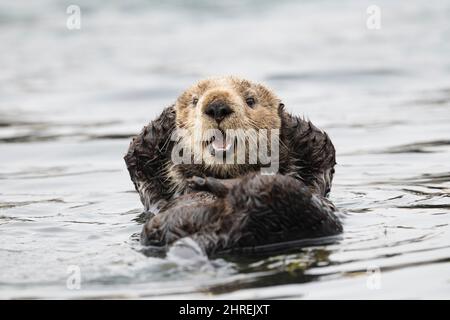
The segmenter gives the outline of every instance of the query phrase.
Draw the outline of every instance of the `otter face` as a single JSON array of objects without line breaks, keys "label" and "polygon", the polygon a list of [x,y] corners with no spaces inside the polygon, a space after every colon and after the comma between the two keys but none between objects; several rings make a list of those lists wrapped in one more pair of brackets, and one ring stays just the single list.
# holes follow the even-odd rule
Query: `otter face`
[{"label": "otter face", "polygon": [[[223,163],[223,159],[218,159],[217,153],[233,151],[239,141],[246,143],[256,143],[255,136],[247,135],[249,131],[279,129],[281,125],[280,110],[280,100],[268,89],[262,85],[250,82],[250,81],[233,77],[224,77],[203,80],[185,91],[178,99],[175,105],[177,127],[184,130],[187,134],[185,142],[189,140],[195,145],[199,145],[202,152],[202,163],[215,168],[219,172],[227,172],[235,168],[236,164]],[[196,150],[196,157],[200,152]],[[247,136],[243,137],[246,131]],[[228,134],[233,131],[233,135]]]}]

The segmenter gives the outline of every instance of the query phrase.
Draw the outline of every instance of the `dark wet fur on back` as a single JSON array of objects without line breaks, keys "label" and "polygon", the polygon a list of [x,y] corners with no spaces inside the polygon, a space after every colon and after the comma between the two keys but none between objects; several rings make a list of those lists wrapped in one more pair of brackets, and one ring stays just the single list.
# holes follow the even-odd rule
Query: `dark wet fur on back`
[{"label": "dark wet fur on back", "polygon": [[[214,197],[203,192],[186,195],[177,199],[169,208],[164,208],[164,213],[157,215],[144,227],[143,238],[148,245],[162,246],[187,236],[191,236],[210,255],[232,248],[257,246],[300,239],[307,239],[332,235],[339,233],[342,229],[339,222],[333,213],[334,208],[332,204],[324,198],[312,194],[307,186],[300,181],[293,178],[279,175],[271,176],[264,176],[256,174],[249,174],[238,183],[231,187],[226,195],[222,197]],[[213,181],[217,180],[213,178],[205,178]],[[216,190],[212,189],[213,195]]]}]

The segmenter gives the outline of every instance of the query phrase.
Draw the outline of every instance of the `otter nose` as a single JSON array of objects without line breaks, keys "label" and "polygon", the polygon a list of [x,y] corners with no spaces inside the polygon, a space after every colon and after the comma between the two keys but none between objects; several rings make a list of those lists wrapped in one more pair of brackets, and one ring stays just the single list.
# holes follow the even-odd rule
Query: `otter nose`
[{"label": "otter nose", "polygon": [[217,121],[218,122],[222,121],[224,118],[233,112],[232,110],[225,102],[221,101],[213,101],[213,102],[209,104],[205,110],[205,114],[211,117]]}]

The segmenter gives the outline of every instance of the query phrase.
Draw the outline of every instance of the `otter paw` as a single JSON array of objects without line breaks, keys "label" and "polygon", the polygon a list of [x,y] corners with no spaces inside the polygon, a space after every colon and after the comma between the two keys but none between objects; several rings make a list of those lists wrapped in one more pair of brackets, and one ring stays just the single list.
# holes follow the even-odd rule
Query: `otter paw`
[{"label": "otter paw", "polygon": [[196,190],[208,190],[206,180],[207,179],[196,176],[192,176],[194,177],[187,179],[187,183],[189,188]]},{"label": "otter paw", "polygon": [[218,179],[216,179],[211,177],[205,178],[207,177],[203,178],[196,176],[193,177],[187,180],[188,181],[188,185],[191,189],[201,191],[205,191],[210,192],[215,195],[219,197],[225,197],[229,190],[229,188],[223,183]]}]

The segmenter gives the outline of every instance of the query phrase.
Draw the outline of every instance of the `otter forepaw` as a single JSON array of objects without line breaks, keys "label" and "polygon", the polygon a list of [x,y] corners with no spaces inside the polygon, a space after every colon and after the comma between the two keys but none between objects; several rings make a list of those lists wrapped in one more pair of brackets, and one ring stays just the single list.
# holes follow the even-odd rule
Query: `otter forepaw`
[{"label": "otter forepaw", "polygon": [[211,177],[207,177],[203,178],[195,176],[187,180],[189,187],[194,190],[210,192],[219,197],[225,197],[229,190],[229,188],[219,180]]},{"label": "otter forepaw", "polygon": [[[189,188],[196,190],[204,190],[206,183],[206,179],[201,177],[196,176],[192,176],[194,177],[187,179],[187,183]],[[207,191],[206,189],[205,191]]]}]

